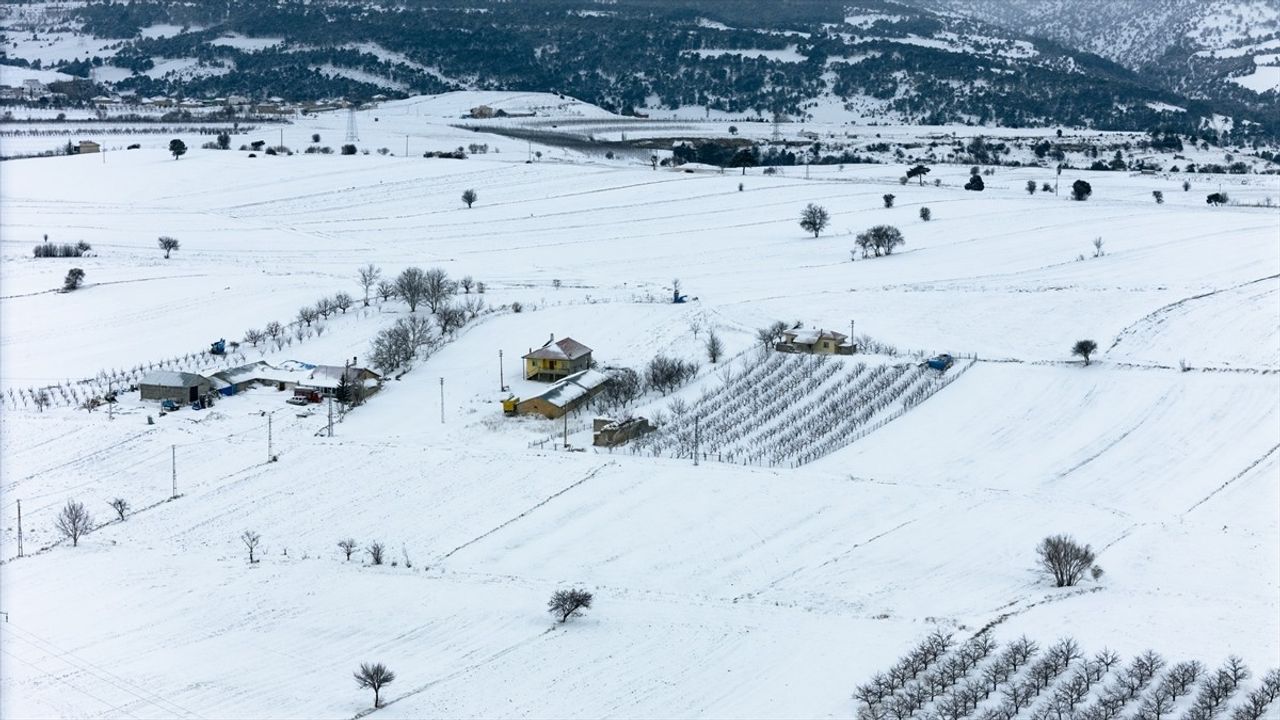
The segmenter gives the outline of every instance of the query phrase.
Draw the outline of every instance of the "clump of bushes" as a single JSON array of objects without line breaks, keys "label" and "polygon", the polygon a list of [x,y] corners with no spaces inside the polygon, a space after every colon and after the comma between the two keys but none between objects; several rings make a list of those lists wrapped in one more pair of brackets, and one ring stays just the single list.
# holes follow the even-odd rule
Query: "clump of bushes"
[{"label": "clump of bushes", "polygon": [[72,244],[67,243],[57,244],[46,241],[34,247],[34,257],[39,258],[72,257],[80,257],[92,249],[89,243],[82,241]]}]

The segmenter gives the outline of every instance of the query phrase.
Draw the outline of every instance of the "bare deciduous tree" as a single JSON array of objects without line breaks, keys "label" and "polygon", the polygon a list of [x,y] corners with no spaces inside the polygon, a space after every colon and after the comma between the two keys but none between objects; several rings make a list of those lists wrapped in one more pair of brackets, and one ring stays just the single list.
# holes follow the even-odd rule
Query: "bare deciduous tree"
[{"label": "bare deciduous tree", "polygon": [[548,603],[548,611],[558,616],[561,623],[566,622],[569,617],[580,613],[581,610],[590,608],[593,600],[593,594],[587,591],[578,589],[556,590]]},{"label": "bare deciduous tree", "polygon": [[259,533],[249,530],[245,530],[240,537],[240,538],[248,550],[249,556],[249,563],[252,564],[258,562],[255,558],[255,552],[260,543],[261,537]]},{"label": "bare deciduous tree", "polygon": [[397,278],[395,282],[395,293],[408,304],[411,312],[415,312],[418,305],[424,299],[426,292],[426,275],[420,268],[412,267],[405,269]]},{"label": "bare deciduous tree", "polygon": [[69,500],[62,509],[56,519],[56,528],[64,537],[72,540],[73,547],[78,546],[78,540],[90,531],[92,526],[92,517],[82,503]]},{"label": "bare deciduous tree", "polygon": [[245,331],[244,338],[244,342],[248,343],[255,347],[264,340],[265,335],[261,330],[255,329],[250,329]]},{"label": "bare deciduous tree", "polygon": [[651,360],[646,369],[645,379],[648,386],[665,394],[671,391],[696,374],[697,368],[696,364],[676,358],[658,355]]},{"label": "bare deciduous tree", "polygon": [[272,339],[278,339],[284,334],[284,327],[279,321],[270,321],[265,327],[265,334]]},{"label": "bare deciduous tree", "polygon": [[470,294],[471,290],[475,286],[475,282],[472,276],[468,275],[462,278],[459,282],[460,285],[466,294]]},{"label": "bare deciduous tree", "polygon": [[396,285],[387,281],[379,281],[376,288],[376,292],[379,297],[384,303],[396,294]]},{"label": "bare deciduous tree", "polygon": [[876,257],[883,255],[891,255],[895,248],[905,244],[905,240],[900,230],[895,227],[887,225],[877,225],[856,236],[855,244],[862,252],[864,258],[868,256],[869,252],[873,252]]},{"label": "bare deciduous tree", "polygon": [[318,310],[314,307],[310,306],[304,306],[298,310],[298,320],[304,323],[307,328],[318,318],[319,314]]},{"label": "bare deciduous tree", "polygon": [[165,251],[165,259],[169,259],[171,251],[180,249],[180,242],[178,239],[168,236],[162,236],[158,238],[158,244],[159,248]]},{"label": "bare deciduous tree", "polygon": [[371,263],[370,264],[358,270],[358,278],[364,294],[363,299],[363,303],[366,308],[369,304],[370,293],[381,277],[381,269]]},{"label": "bare deciduous tree", "polygon": [[1095,557],[1089,545],[1081,545],[1068,535],[1056,535],[1045,538],[1036,549],[1042,567],[1053,575],[1057,587],[1074,586],[1084,575],[1093,564]]},{"label": "bare deciduous tree", "polygon": [[812,232],[815,238],[819,236],[821,231],[827,227],[830,221],[830,216],[826,209],[811,202],[802,210],[800,222],[800,226],[808,232]]},{"label": "bare deciduous tree", "polygon": [[606,371],[608,379],[599,397],[606,406],[622,407],[636,399],[641,394],[642,386],[640,377],[635,370],[625,367],[613,367]]},{"label": "bare deciduous tree", "polygon": [[359,546],[353,538],[347,538],[338,542],[338,547],[345,553],[345,559],[349,561],[351,557]]},{"label": "bare deciduous tree", "polygon": [[451,303],[444,303],[435,308],[434,313],[442,335],[447,335],[465,324],[467,317],[466,311],[462,308]]},{"label": "bare deciduous tree", "polygon": [[366,552],[370,555],[370,561],[372,565],[382,565],[385,551],[384,545],[379,542],[373,542],[366,548]]},{"label": "bare deciduous tree", "polygon": [[336,309],[344,314],[353,304],[353,299],[347,292],[338,292],[332,299],[332,304]]},{"label": "bare deciduous tree", "polygon": [[130,508],[130,504],[122,498],[115,498],[108,503],[118,515],[118,519],[122,521],[125,520],[126,514]]},{"label": "bare deciduous tree", "polygon": [[788,328],[787,324],[781,321],[776,321],[768,326],[757,331],[757,339],[761,342],[765,349],[768,349],[778,342],[782,340],[784,334]]},{"label": "bare deciduous tree", "polygon": [[372,689],[375,694],[374,708],[380,707],[380,693],[381,689],[395,680],[396,675],[381,663],[370,664],[366,663],[361,663],[360,669],[353,674],[359,687]]},{"label": "bare deciduous tree", "polygon": [[1097,348],[1097,344],[1093,340],[1083,339],[1076,342],[1072,349],[1072,354],[1083,358],[1086,366],[1090,364],[1090,358]]},{"label": "bare deciduous tree", "polygon": [[470,209],[474,203],[479,197],[474,189],[468,189],[463,192],[461,199],[467,206]]},{"label": "bare deciduous tree", "polygon": [[447,272],[439,268],[433,268],[426,271],[423,277],[423,294],[422,298],[428,305],[432,313],[436,312],[437,308],[444,303],[456,293],[456,284],[448,278]]}]

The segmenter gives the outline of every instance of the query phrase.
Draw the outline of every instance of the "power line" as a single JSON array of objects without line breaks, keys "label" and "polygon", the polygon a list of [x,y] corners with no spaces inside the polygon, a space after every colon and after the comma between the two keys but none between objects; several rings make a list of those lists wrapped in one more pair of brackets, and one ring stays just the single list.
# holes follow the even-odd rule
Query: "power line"
[{"label": "power line", "polygon": [[133,715],[121,707],[93,694],[74,684],[61,675],[45,670],[36,664],[15,655],[7,650],[0,648],[0,652],[18,662],[28,666],[39,672],[42,676],[54,679],[66,685],[72,689],[107,706],[109,712],[121,712],[128,716],[136,719],[137,716]]},{"label": "power line", "polygon": [[10,622],[4,629],[16,630],[29,637],[19,636],[15,638],[45,652],[54,651],[56,658],[87,674],[137,698],[162,709],[167,713],[173,713],[175,709],[183,713],[199,718],[201,716],[187,708],[87,660],[70,651],[61,648],[49,641],[24,628],[15,627]]}]

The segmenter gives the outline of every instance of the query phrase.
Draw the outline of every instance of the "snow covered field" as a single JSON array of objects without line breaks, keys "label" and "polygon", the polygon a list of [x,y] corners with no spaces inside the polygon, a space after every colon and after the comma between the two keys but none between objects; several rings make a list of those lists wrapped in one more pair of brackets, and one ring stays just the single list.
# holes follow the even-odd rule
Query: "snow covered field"
[{"label": "snow covered field", "polygon": [[[1023,188],[1055,179],[1049,170],[998,168],[982,194],[963,190],[968,167],[935,165],[925,186],[897,184],[905,166],[787,168],[785,174],[680,174],[447,127],[468,107],[511,97],[458,94],[391,105],[360,121],[361,147],[387,146],[399,154],[266,156],[197,149],[176,162],[157,145],[130,152],[11,161],[0,167],[0,557],[0,715],[7,717],[354,717],[372,704],[350,677],[360,662],[385,662],[399,677],[383,694],[387,716],[854,717],[853,690],[937,626],[966,637],[994,621],[997,639],[1076,637],[1089,652],[1107,646],[1129,658],[1148,648],[1213,667],[1235,653],[1259,676],[1280,664],[1280,217],[1277,176],[1178,177],[1064,171],[1060,197]],[[977,358],[956,380],[871,434],[798,469],[683,460],[591,448],[586,415],[569,420],[571,452],[552,451],[561,423],[501,416],[498,351],[512,392],[527,397],[539,384],[517,379],[519,356],[554,335],[587,343],[600,364],[639,367],[660,351],[703,363],[699,376],[677,396],[691,402],[723,381],[700,347],[713,328],[736,365],[760,362],[755,330],[777,320],[867,335],[903,353],[868,363],[914,362],[912,350]],[[325,434],[323,408],[301,418],[275,390],[259,389],[146,422],[157,408],[128,393],[117,414],[25,407],[7,394],[197,352],[341,290],[360,297],[356,268],[372,261],[390,276],[412,265],[484,281],[488,312]],[[371,336],[409,311],[401,302],[376,302],[324,320],[325,332],[278,348],[240,346],[244,360],[329,362],[368,355]],[[1093,545],[1106,575],[1060,591],[1035,565],[1035,543],[1062,531]],[[57,543],[53,515],[71,497],[105,522],[111,497],[128,498],[137,514],[89,533],[76,548]],[[907,244],[890,257],[850,260],[855,234],[882,222],[901,228]],[[594,609],[562,626],[543,610],[551,591],[571,585],[594,591]],[[286,144],[300,146],[315,131],[336,148],[347,119],[334,113],[284,128]],[[30,249],[47,233],[51,242],[90,242],[96,257],[35,260]],[[394,566],[344,560],[336,541],[384,542]],[[796,225],[806,202],[828,208],[832,226],[816,239]],[[483,142],[491,152],[456,161],[417,156]],[[263,534],[262,562],[250,565],[238,536],[248,528]],[[54,292],[71,266],[86,270],[86,287],[69,294]],[[1069,353],[1081,337],[1100,346],[1088,368]],[[1088,202],[1071,202],[1065,189],[1079,177],[1094,187]],[[671,412],[672,400],[650,392],[635,410]],[[16,501],[22,500],[25,557],[17,559]],[[1204,195],[1222,189],[1241,205],[1209,207]],[[181,239],[170,260],[155,245],[160,234]],[[589,106],[565,107],[566,118],[599,119]],[[673,277],[694,301],[669,304]],[[458,198],[469,187],[480,196],[471,209]]]}]

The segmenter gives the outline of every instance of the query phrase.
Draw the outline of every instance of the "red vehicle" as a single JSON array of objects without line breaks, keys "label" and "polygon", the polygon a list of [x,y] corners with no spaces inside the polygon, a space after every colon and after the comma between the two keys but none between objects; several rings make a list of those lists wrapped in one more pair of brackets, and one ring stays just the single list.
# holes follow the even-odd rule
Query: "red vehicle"
[{"label": "red vehicle", "polygon": [[[321,403],[324,397],[319,390],[307,388],[295,388],[293,397],[288,401],[292,404]],[[295,402],[300,399],[303,402]]]}]

